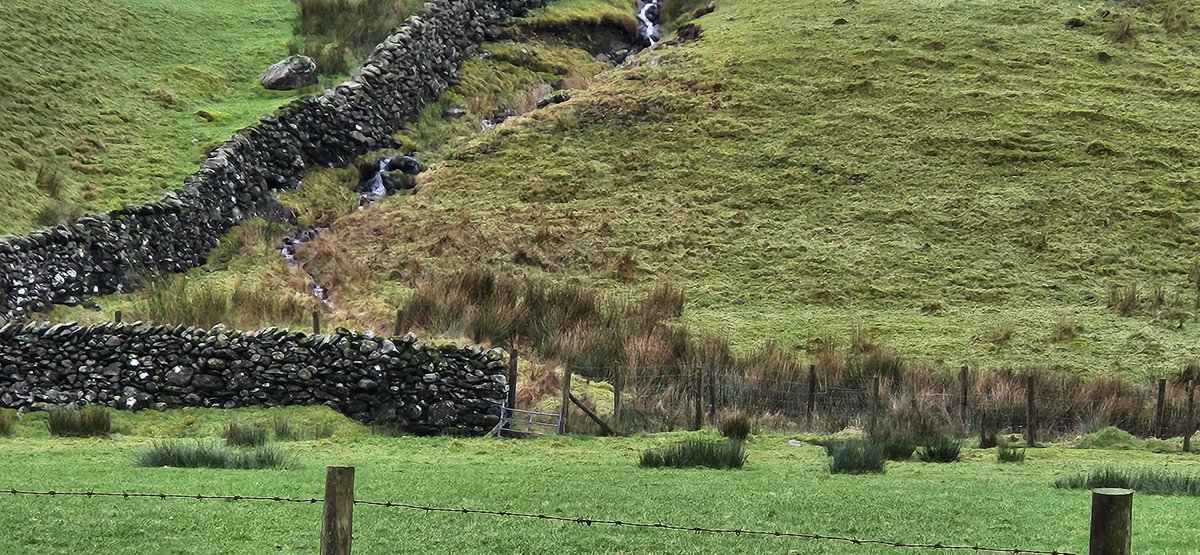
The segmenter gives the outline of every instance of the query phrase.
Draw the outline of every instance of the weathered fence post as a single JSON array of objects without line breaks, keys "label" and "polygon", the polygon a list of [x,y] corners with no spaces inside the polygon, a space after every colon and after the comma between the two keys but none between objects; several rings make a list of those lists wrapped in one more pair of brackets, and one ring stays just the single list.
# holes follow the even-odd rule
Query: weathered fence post
[{"label": "weathered fence post", "polygon": [[709,365],[707,378],[708,384],[709,408],[709,418],[710,422],[716,422],[716,410],[715,374],[716,370],[715,365],[711,364]]},{"label": "weathered fence post", "polygon": [[404,331],[402,328],[403,316],[403,309],[398,308],[396,311],[395,323],[394,328],[394,336],[398,337],[402,335]]},{"label": "weathered fence post", "polygon": [[1089,544],[1089,555],[1131,555],[1131,535],[1133,490],[1110,488],[1097,488],[1092,491],[1092,499]]},{"label": "weathered fence post", "polygon": [[877,373],[874,377],[872,385],[870,404],[869,420],[868,433],[875,433],[878,415],[878,411],[880,404],[880,386],[881,376]]},{"label": "weathered fence post", "polygon": [[570,385],[572,373],[571,368],[565,368],[562,383],[562,402],[560,412],[560,417],[558,429],[558,434],[566,433],[570,409]]},{"label": "weathered fence post", "polygon": [[519,356],[517,347],[513,346],[510,350],[510,364],[508,370],[507,380],[508,384],[508,393],[506,403],[511,414],[512,410],[516,409],[517,399],[518,371],[518,360]]},{"label": "weathered fence post", "polygon": [[806,417],[807,427],[812,430],[814,422],[815,402],[816,388],[817,384],[816,375],[816,365],[810,363],[809,368],[809,376],[807,397],[806,404]]},{"label": "weathered fence post", "polygon": [[1191,438],[1195,431],[1194,422],[1194,394],[1196,382],[1196,377],[1193,375],[1188,377],[1187,384],[1187,393],[1186,420],[1184,429],[1183,452],[1191,452]]},{"label": "weathered fence post", "polygon": [[693,388],[694,394],[694,412],[691,430],[698,430],[702,428],[703,422],[703,412],[702,408],[703,402],[703,371],[701,366],[696,365]]},{"label": "weathered fence post", "polygon": [[118,324],[122,323],[123,317],[123,312],[120,310],[118,310],[114,312],[114,322]]},{"label": "weathered fence post", "polygon": [[314,334],[321,334],[321,329],[320,312],[315,309],[312,313],[312,328]]},{"label": "weathered fence post", "polygon": [[1026,412],[1026,439],[1028,447],[1036,447],[1035,400],[1035,388],[1036,378],[1032,374],[1027,377]]},{"label": "weathered fence post", "polygon": [[967,430],[968,414],[968,390],[969,386],[968,379],[968,366],[963,365],[960,370],[960,408],[959,412],[960,420],[963,430]]},{"label": "weathered fence post", "polygon": [[613,375],[614,387],[613,410],[613,418],[614,426],[619,428],[621,417],[621,408],[625,369],[619,366],[614,366]]},{"label": "weathered fence post", "polygon": [[1167,380],[1161,377],[1158,381],[1155,430],[1156,437],[1161,438],[1165,437],[1165,399]]},{"label": "weathered fence post", "polygon": [[320,551],[320,555],[350,555],[352,539],[352,517],[354,502],[354,467],[327,467]]}]

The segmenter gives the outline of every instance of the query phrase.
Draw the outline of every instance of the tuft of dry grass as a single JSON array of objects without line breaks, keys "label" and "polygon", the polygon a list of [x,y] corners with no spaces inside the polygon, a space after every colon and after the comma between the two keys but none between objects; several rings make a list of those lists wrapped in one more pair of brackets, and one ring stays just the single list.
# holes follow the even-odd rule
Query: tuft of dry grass
[{"label": "tuft of dry grass", "polygon": [[1111,43],[1131,43],[1136,42],[1135,19],[1133,13],[1121,13],[1114,16],[1111,24],[1105,35],[1105,39]]},{"label": "tuft of dry grass", "polygon": [[1052,329],[1051,336],[1052,341],[1058,343],[1069,341],[1077,338],[1082,332],[1082,327],[1074,322],[1070,316],[1065,314],[1059,316]]},{"label": "tuft of dry grass", "polygon": [[1160,16],[1160,21],[1162,25],[1168,32],[1175,33],[1181,33],[1191,29],[1191,6],[1180,0],[1166,0],[1160,4],[1161,13]]}]

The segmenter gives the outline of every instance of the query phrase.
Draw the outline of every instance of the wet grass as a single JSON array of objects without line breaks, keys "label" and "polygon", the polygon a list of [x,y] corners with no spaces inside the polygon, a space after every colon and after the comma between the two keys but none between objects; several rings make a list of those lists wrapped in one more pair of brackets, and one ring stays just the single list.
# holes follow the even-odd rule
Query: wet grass
[{"label": "wet grass", "polygon": [[[114,421],[129,433],[107,440],[50,438],[42,428],[22,422],[14,438],[0,438],[4,462],[0,488],[127,491],[321,497],[325,465],[356,466],[356,498],[701,526],[747,527],[918,542],[950,542],[1086,552],[1089,500],[1086,492],[1053,488],[1054,480],[1106,463],[1126,468],[1152,467],[1191,476],[1200,471],[1195,455],[1086,451],[1056,448],[1030,450],[1025,465],[998,464],[993,450],[964,449],[962,462],[947,466],[891,461],[886,474],[830,475],[827,456],[820,446],[789,447],[785,435],[758,435],[744,447],[750,458],[742,470],[637,468],[641,452],[687,440],[722,441],[714,431],[619,438],[551,438],[533,441],[380,437],[322,408],[237,411],[200,410],[118,415]],[[212,553],[315,552],[321,506],[241,502],[16,498],[0,495],[0,511],[21,525],[0,536],[0,552],[76,553],[88,550],[107,553],[142,553],[148,544],[164,552]],[[425,514],[359,506],[355,511],[355,551],[392,554],[420,549],[432,553],[603,551],[619,545],[625,552],[883,554],[894,550],[763,538],[739,538],[445,514]],[[257,471],[135,467],[135,455],[159,442],[180,436],[179,421],[197,418],[205,429],[189,432],[201,441],[216,442],[228,421],[257,422],[285,416],[302,428],[329,421],[349,432],[328,440],[288,442],[285,447],[292,461],[285,469]],[[1141,552],[1189,553],[1198,537],[1191,526],[1195,506],[1191,498],[1138,495],[1133,542]]]}]

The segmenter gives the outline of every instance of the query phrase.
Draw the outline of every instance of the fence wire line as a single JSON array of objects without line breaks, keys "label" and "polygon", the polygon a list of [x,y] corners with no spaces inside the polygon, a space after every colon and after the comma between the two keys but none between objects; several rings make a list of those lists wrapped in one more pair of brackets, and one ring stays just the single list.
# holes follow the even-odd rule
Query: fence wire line
[{"label": "fence wire line", "polygon": [[117,492],[75,491],[29,491],[13,489],[0,490],[0,494],[15,496],[58,497],[118,498],[126,498],[185,499],[195,500],[260,501],[300,504],[312,504],[323,503],[323,499],[313,498],[293,498],[273,496],[218,495],[157,493]]},{"label": "fence wire line", "polygon": [[[1005,553],[1017,555],[1078,555],[1072,552],[1053,550],[1038,550],[959,545],[907,543],[894,541],[862,539],[843,536],[746,529],[732,529],[574,517],[505,511],[427,506],[403,503],[355,500],[356,505],[413,510],[432,513],[447,513],[531,519],[586,525],[599,525],[739,536],[770,537],[846,543],[854,545],[926,550],[967,551],[982,553]],[[191,500],[260,501],[299,504],[313,504],[322,503],[324,499],[312,498],[294,498],[275,496],[221,495],[124,492],[68,491],[33,491],[12,489],[0,490],[0,494],[15,496],[52,497],[116,498],[129,499],[139,498],[164,500],[169,499]]]},{"label": "fence wire line", "polygon": [[1070,552],[1054,550],[1030,550],[1026,549],[952,545],[907,543],[883,540],[871,540],[839,536],[763,530],[718,528],[586,518],[503,511],[462,508],[436,507],[392,502],[360,501],[356,499],[355,505],[405,509],[427,512],[481,515],[530,519],[579,524],[589,526],[594,525],[602,525],[726,535],[770,537],[838,542],[864,546],[868,545],[909,549],[970,551],[982,553],[1004,553],[1024,555],[1077,555]]}]

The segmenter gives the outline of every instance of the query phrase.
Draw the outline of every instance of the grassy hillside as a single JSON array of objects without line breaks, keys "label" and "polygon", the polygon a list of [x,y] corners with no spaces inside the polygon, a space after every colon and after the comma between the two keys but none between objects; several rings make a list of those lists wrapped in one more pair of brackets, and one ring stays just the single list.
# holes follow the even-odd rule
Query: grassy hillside
[{"label": "grassy hillside", "polygon": [[[0,482],[3,489],[122,491],[320,497],[327,464],[356,466],[356,499],[703,526],[760,528],[910,542],[942,542],[1085,552],[1090,501],[1086,492],[1052,488],[1054,479],[1098,466],[1153,467],[1193,475],[1200,469],[1194,455],[1050,448],[1030,451],[1024,465],[996,463],[995,450],[965,449],[962,463],[888,462],[886,475],[829,475],[826,453],[818,446],[789,447],[783,435],[756,436],[747,446],[749,458],[744,470],[642,469],[636,465],[640,451],[687,438],[717,439],[712,431],[623,438],[562,437],[533,441],[449,438],[393,438],[375,434],[324,409],[225,410],[205,409],[156,413],[120,413],[115,423],[123,435],[110,440],[49,438],[34,417],[18,425],[15,438],[0,438],[6,472]],[[29,498],[0,495],[0,511],[15,523],[0,538],[0,553],[78,553],[82,551],[113,553],[165,553],[312,553],[318,548],[320,505],[148,499]],[[721,536],[451,514],[426,514],[363,505],[354,509],[355,553],[445,553],[546,552],[886,554],[896,549],[786,539]],[[222,470],[133,467],[136,454],[162,438],[181,437],[219,443],[219,429],[229,421],[270,423],[282,416],[301,429],[327,423],[335,429],[331,439],[276,443],[294,459],[286,470]],[[1133,518],[1133,543],[1140,553],[1181,553],[1193,551],[1197,536],[1187,524],[1194,518],[1195,498],[1138,495]]]},{"label": "grassy hillside", "polygon": [[[1033,365],[1091,375],[1113,371],[1137,379],[1175,372],[1200,352],[1196,313],[1200,257],[1195,129],[1189,116],[1198,96],[1200,33],[1165,16],[1171,3],[1134,10],[1114,2],[1012,4],[926,1],[778,5],[761,0],[726,0],[696,22],[705,33],[699,41],[645,51],[630,65],[600,73],[561,45],[493,44],[491,58],[469,62],[461,84],[401,137],[439,167],[422,177],[419,195],[391,198],[368,211],[321,210],[335,224],[307,254],[313,270],[334,284],[335,322],[386,330],[414,282],[470,264],[627,294],[670,280],[687,287],[686,323],[733,337],[736,348],[749,349],[770,337],[803,355],[831,342],[844,347],[857,329],[913,358],[951,367],[1018,368]],[[191,276],[196,289],[224,289],[247,276],[262,276],[262,288],[287,304],[304,289],[268,251],[277,236]],[[569,102],[544,108],[481,133],[476,123],[495,107],[531,102],[532,83],[554,81],[564,70],[577,90]],[[316,207],[351,182],[353,171],[316,175],[291,204]],[[616,5],[599,0],[533,14],[535,19],[565,13],[584,23]],[[1107,36],[1128,14],[1134,38],[1115,43]],[[447,107],[468,108],[470,117],[447,121],[442,114]],[[61,310],[55,318],[107,318]],[[137,307],[141,296],[103,303]],[[225,320],[260,321],[236,315],[236,305]]]},{"label": "grassy hillside", "polygon": [[264,68],[286,54],[295,10],[289,0],[250,0],[234,3],[211,0],[104,0],[82,3],[60,0],[8,0],[0,4],[0,148],[0,183],[6,198],[0,205],[0,234],[22,232],[78,213],[111,209],[125,203],[156,199],[166,190],[181,185],[183,177],[196,169],[202,151],[286,101],[290,95],[262,90],[257,81]]},{"label": "grassy hillside", "polygon": [[[784,4],[755,0],[727,0],[697,22],[705,30],[701,41],[656,49],[568,103],[542,110],[481,136],[426,179],[422,192],[343,219],[333,227],[356,259],[380,276],[410,276],[412,267],[436,273],[472,260],[510,272],[530,272],[615,290],[637,289],[667,278],[688,286],[688,321],[731,334],[745,347],[771,335],[800,348],[862,328],[910,356],[954,365],[1067,367],[1080,372],[1167,373],[1197,354],[1196,285],[1200,220],[1193,108],[1199,95],[1200,35],[1189,29],[1171,34],[1160,22],[1161,8],[1131,10],[1112,2],[1011,4],[930,1]],[[1136,40],[1113,45],[1105,37],[1120,12],[1133,15]],[[1112,286],[1139,289],[1126,317],[1107,307]]]}]

